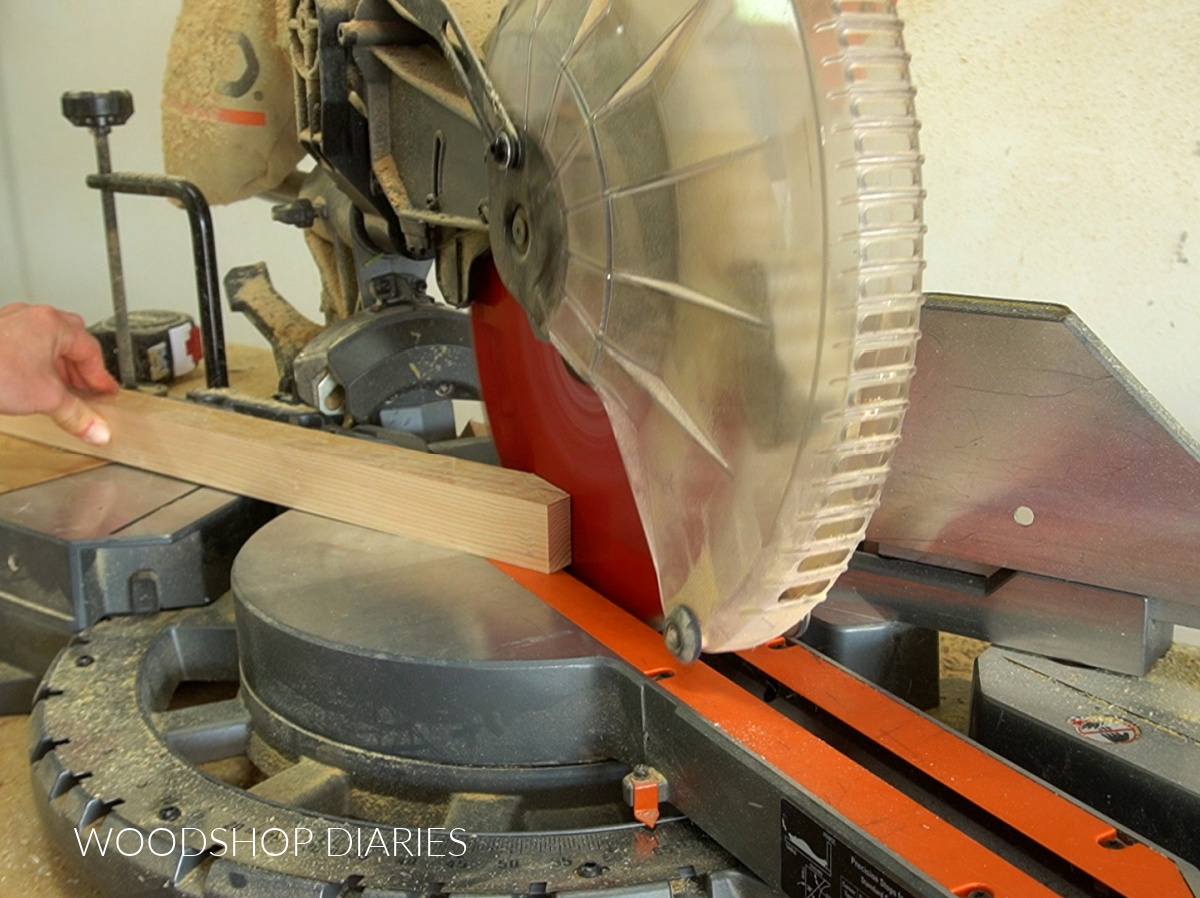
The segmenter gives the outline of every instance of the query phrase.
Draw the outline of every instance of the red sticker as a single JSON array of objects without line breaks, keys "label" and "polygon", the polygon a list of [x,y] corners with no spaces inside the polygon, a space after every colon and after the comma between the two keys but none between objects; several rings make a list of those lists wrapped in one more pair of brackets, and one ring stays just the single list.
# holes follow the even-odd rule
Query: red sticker
[{"label": "red sticker", "polygon": [[1131,722],[1115,716],[1094,715],[1082,717],[1073,717],[1068,720],[1079,735],[1087,739],[1115,745],[1127,744],[1137,740],[1141,735],[1139,727]]}]

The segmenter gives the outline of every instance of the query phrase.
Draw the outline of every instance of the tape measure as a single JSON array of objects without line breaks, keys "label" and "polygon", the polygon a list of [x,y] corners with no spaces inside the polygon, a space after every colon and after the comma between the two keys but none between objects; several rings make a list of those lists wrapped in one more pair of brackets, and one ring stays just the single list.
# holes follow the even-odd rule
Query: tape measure
[{"label": "tape measure", "polygon": [[[168,383],[194,370],[203,355],[201,333],[192,318],[183,313],[164,310],[136,310],[128,314],[136,375],[139,383]],[[118,374],[116,329],[115,318],[110,318],[91,326],[88,330],[100,343],[107,369],[117,378]]]}]

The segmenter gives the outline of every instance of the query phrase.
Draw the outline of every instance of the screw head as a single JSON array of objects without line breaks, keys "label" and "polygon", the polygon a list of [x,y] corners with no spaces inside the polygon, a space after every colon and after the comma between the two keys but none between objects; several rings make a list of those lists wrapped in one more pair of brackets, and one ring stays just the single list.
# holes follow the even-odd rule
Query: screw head
[{"label": "screw head", "polygon": [[82,668],[90,666],[96,661],[92,655],[84,654],[77,657],[75,661],[75,666]]},{"label": "screw head", "polygon": [[518,206],[514,213],[510,227],[510,233],[513,244],[518,253],[525,254],[529,249],[531,237],[528,215],[524,206]]},{"label": "screw head", "polygon": [[698,659],[702,650],[702,635],[698,619],[693,611],[687,605],[678,605],[667,614],[663,632],[665,645],[674,656],[685,663],[691,663]]},{"label": "screw head", "polygon": [[169,805],[162,808],[158,814],[159,819],[169,822],[176,820],[181,816],[182,812],[177,806]]},{"label": "screw head", "polygon": [[576,869],[576,873],[582,877],[590,879],[595,878],[601,875],[604,869],[602,865],[594,861],[587,861],[582,864]]}]

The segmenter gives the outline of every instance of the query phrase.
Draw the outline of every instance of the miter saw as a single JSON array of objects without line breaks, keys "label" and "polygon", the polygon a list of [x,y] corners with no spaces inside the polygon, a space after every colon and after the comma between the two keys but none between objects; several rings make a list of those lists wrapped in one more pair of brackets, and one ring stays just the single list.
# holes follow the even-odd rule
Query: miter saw
[{"label": "miter saw", "polygon": [[[1154,813],[1122,826],[1049,789],[795,643],[802,627],[835,645],[919,623],[991,638],[1014,650],[987,664],[1034,671],[1081,702],[1086,689],[1023,651],[1140,676],[1164,649],[1170,622],[1195,623],[1197,453],[1070,314],[1058,307],[935,298],[927,308],[922,373],[912,381],[921,294],[921,188],[912,91],[893,3],[816,0],[516,0],[508,5],[410,0],[290,0],[279,20],[296,82],[298,138],[319,168],[288,185],[277,218],[304,227],[325,274],[327,328],[315,328],[284,308],[261,270],[240,269],[226,285],[274,339],[283,404],[312,411],[315,426],[416,421],[423,449],[435,443],[438,401],[480,390],[500,461],[538,473],[572,494],[574,575],[541,575],[290,512],[264,526],[237,556],[230,595],[204,608],[101,622],[64,651],[41,686],[31,722],[34,786],[49,830],[113,894],[386,896],[518,894],[886,896],[1196,895],[1200,883],[1186,835],[1200,802],[1177,770],[1170,821],[1146,838]],[[430,259],[448,307],[468,306],[476,372],[430,364],[464,345],[462,312],[429,302],[418,284]],[[1171,538],[1122,543],[1110,496],[1127,515],[1171,514]],[[995,718],[1029,720],[979,682],[979,736]],[[1047,729],[1117,733],[1082,706]],[[411,832],[456,833],[459,841],[414,852]],[[897,445],[911,390],[917,435]],[[443,319],[456,336],[425,343],[425,328]],[[124,835],[126,850],[97,857],[99,843]],[[245,79],[221,109],[252,102]]]},{"label": "miter saw", "polygon": [[[680,657],[751,647],[797,626],[825,594],[862,538],[899,435],[918,332],[922,228],[917,130],[897,20],[887,3],[802,7],[776,0],[602,4],[575,1],[455,4],[378,2],[291,3],[285,33],[295,74],[300,142],[321,165],[277,217],[320,230],[354,271],[341,271],[344,316],[365,319],[380,280],[367,267],[382,258],[433,259],[450,305],[470,305],[476,358],[501,462],[539,472],[572,494],[575,573],[644,618],[665,615],[665,632]],[[301,397],[318,406],[351,386],[330,367],[304,360],[330,354],[297,347],[288,354]],[[378,414],[362,403],[352,417]]]}]

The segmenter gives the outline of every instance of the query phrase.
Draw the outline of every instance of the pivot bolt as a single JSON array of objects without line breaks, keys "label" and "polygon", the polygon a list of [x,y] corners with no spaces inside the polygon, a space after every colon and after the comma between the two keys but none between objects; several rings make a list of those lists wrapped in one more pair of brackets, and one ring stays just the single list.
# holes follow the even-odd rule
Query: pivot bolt
[{"label": "pivot bolt", "polygon": [[489,154],[499,167],[503,169],[508,169],[517,167],[520,152],[518,143],[509,134],[502,132],[496,135],[489,148]]},{"label": "pivot bolt", "polygon": [[687,605],[677,605],[667,614],[663,632],[666,647],[674,656],[685,663],[691,663],[699,658],[702,648],[702,635],[698,620],[694,612]]}]

